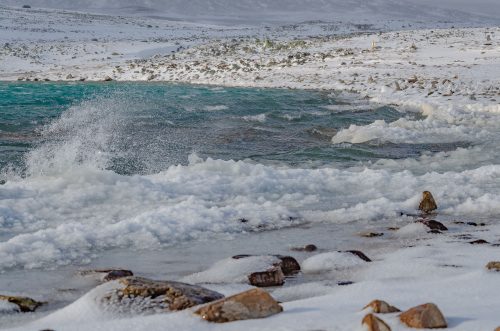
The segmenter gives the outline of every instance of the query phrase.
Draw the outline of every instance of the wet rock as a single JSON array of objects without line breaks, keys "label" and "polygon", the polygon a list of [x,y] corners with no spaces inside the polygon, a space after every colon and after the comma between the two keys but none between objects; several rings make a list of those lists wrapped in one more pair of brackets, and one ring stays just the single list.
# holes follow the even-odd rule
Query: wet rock
[{"label": "wet rock", "polygon": [[261,272],[254,272],[248,276],[249,282],[252,285],[258,287],[264,287],[279,286],[283,285],[285,281],[284,279],[285,277],[282,271],[281,267],[274,267],[269,270]]},{"label": "wet rock", "polygon": [[433,234],[441,234],[442,232],[438,230],[434,229],[429,231],[428,232],[428,233]]},{"label": "wet rock", "polygon": [[373,232],[363,232],[359,234],[359,236],[368,238],[379,237],[384,235],[383,233]]},{"label": "wet rock", "polygon": [[289,276],[297,274],[301,269],[299,264],[296,259],[290,256],[288,256],[276,255],[277,258],[281,260],[281,264],[278,266],[280,266],[282,271],[285,276]]},{"label": "wet rock", "polygon": [[500,262],[498,261],[493,261],[489,262],[486,266],[487,269],[491,270],[500,271]]},{"label": "wet rock", "polygon": [[273,299],[269,293],[261,289],[252,289],[209,304],[197,310],[195,313],[199,315],[205,320],[212,322],[219,323],[250,319],[263,318],[282,312],[283,308],[279,305],[277,301]]},{"label": "wet rock", "polygon": [[38,307],[44,304],[43,302],[39,302],[35,300],[28,297],[20,297],[14,296],[0,295],[0,300],[8,302],[17,305],[20,311],[23,312],[31,312],[35,311]]},{"label": "wet rock", "polygon": [[419,210],[423,211],[424,213],[428,213],[437,209],[437,205],[430,191],[424,191],[422,194],[422,199],[419,205]]},{"label": "wet rock", "polygon": [[390,327],[382,320],[374,315],[373,314],[369,314],[364,317],[362,321],[362,325],[365,326],[366,330],[371,331],[391,331]]},{"label": "wet rock", "polygon": [[475,240],[468,243],[470,244],[489,244],[489,242],[483,239],[479,239],[477,240]]},{"label": "wet rock", "polygon": [[318,249],[316,245],[312,244],[309,244],[302,247],[294,247],[290,249],[294,251],[312,252],[317,250]]},{"label": "wet rock", "polygon": [[387,230],[392,231],[396,231],[400,229],[399,227],[388,227]]},{"label": "wet rock", "polygon": [[449,229],[440,222],[434,220],[422,219],[421,220],[417,220],[417,222],[421,223],[428,227],[431,230],[447,231]]},{"label": "wet rock", "polygon": [[105,282],[117,279],[126,277],[133,276],[133,272],[129,270],[121,269],[95,269],[91,270],[84,270],[78,273],[83,276],[95,276],[99,278],[99,280]]},{"label": "wet rock", "polygon": [[371,308],[374,313],[383,313],[381,314],[389,313],[400,312],[400,310],[384,301],[380,300],[373,300],[367,305],[362,309]]},{"label": "wet rock", "polygon": [[101,299],[102,303],[106,304],[115,308],[121,311],[132,311],[137,312],[160,311],[169,310],[173,311],[186,309],[197,305],[206,303],[223,298],[222,294],[207,289],[202,287],[179,282],[169,281],[160,281],[139,277],[127,277],[116,280],[121,286],[108,293]]},{"label": "wet rock", "polygon": [[[353,254],[357,256],[361,259],[367,262],[372,262],[372,260],[366,256],[363,252],[356,250],[348,250],[344,252],[347,252]],[[341,252],[343,251],[338,251]]]},{"label": "wet rock", "polygon": [[339,286],[345,286],[354,284],[354,282],[352,281],[338,281],[337,284]]},{"label": "wet rock", "polygon": [[399,315],[400,320],[409,327],[416,328],[424,329],[445,328],[447,327],[447,323],[443,315],[439,309],[435,304],[431,303],[427,303],[412,308],[404,312]]}]

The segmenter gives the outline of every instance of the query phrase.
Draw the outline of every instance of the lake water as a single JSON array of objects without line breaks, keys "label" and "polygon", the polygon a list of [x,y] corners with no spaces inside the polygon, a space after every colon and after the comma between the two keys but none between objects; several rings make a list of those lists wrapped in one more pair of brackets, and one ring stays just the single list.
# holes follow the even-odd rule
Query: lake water
[{"label": "lake water", "polygon": [[416,112],[372,104],[355,96],[326,91],[230,88],[163,84],[117,83],[0,83],[0,210],[0,289],[33,293],[67,303],[82,293],[59,292],[74,285],[70,277],[79,267],[129,267],[143,275],[173,279],[201,270],[217,260],[234,254],[287,253],[291,246],[314,243],[327,250],[365,248],[387,245],[385,238],[375,239],[368,245],[356,238],[355,233],[366,229],[383,230],[388,226],[403,226],[411,221],[401,213],[415,213],[422,190],[431,190],[438,201],[441,217],[470,217],[488,220],[499,214],[497,201],[500,194],[500,169],[497,154],[498,123],[494,113],[431,113],[428,117]]}]

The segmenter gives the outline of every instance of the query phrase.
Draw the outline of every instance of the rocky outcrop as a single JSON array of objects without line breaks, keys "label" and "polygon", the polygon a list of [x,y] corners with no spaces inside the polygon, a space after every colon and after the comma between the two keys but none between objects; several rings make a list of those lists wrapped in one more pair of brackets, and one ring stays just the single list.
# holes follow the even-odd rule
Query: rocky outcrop
[{"label": "rocky outcrop", "polygon": [[486,267],[487,269],[496,271],[500,271],[500,261],[492,261],[490,262],[486,265]]},{"label": "rocky outcrop", "polygon": [[369,314],[364,317],[362,321],[362,325],[369,331],[391,331],[391,329],[384,321],[372,314]]},{"label": "rocky outcrop", "polygon": [[116,310],[123,311],[131,310],[137,312],[144,312],[168,310],[174,311],[181,310],[223,298],[222,294],[207,289],[202,287],[179,282],[169,281],[160,281],[137,277],[127,277],[116,280],[120,286],[107,293],[100,301],[106,305],[117,308]]},{"label": "rocky outcrop", "polygon": [[381,314],[389,313],[400,312],[400,310],[384,301],[380,300],[373,300],[367,305],[362,309],[370,308],[375,313],[383,313]]},{"label": "rocky outcrop", "polygon": [[424,191],[422,194],[422,199],[420,202],[419,206],[419,210],[420,210],[425,213],[428,213],[437,209],[437,205],[434,199],[432,194],[428,191]]},{"label": "rocky outcrop", "polygon": [[35,300],[28,297],[9,296],[5,295],[0,295],[0,300],[9,302],[10,303],[17,305],[19,309],[19,311],[24,312],[32,312],[36,310],[36,309],[45,303],[39,302]]},{"label": "rocky outcrop", "polygon": [[416,328],[424,329],[445,328],[447,327],[447,323],[443,315],[439,309],[435,304],[431,303],[427,303],[412,308],[400,314],[399,319],[405,324],[409,327]]},{"label": "rocky outcrop", "polygon": [[199,309],[194,313],[201,316],[204,320],[212,322],[221,323],[242,320],[263,318],[282,312],[283,308],[278,303],[269,293],[261,289],[253,289],[226,298],[218,301],[213,302]]}]

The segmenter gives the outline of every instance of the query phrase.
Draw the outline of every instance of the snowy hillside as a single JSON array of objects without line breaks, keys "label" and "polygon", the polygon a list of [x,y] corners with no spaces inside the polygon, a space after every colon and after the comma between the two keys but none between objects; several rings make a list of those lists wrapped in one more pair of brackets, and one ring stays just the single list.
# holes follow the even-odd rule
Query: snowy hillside
[{"label": "snowy hillside", "polygon": [[179,0],[143,0],[139,1],[129,0],[80,0],[76,1],[58,0],[27,0],[21,3],[17,0],[2,0],[0,4],[15,6],[23,4],[28,4],[34,7],[39,7],[113,13],[198,19],[220,18],[258,22],[263,21],[322,20],[348,20],[399,19],[407,18],[413,20],[441,20],[461,22],[470,20],[476,22],[486,19],[500,20],[500,2],[493,0],[483,0],[471,2],[464,0],[446,0],[442,1],[420,0],[309,0],[298,1],[292,0],[191,0],[187,1]]}]

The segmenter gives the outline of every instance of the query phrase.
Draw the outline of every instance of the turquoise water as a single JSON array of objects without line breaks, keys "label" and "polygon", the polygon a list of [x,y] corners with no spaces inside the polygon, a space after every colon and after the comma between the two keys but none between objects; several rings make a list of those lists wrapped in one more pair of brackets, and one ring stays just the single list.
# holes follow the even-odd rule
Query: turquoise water
[{"label": "turquoise water", "polygon": [[[29,166],[26,160],[27,153],[44,145],[53,146],[45,151],[47,158],[54,157],[53,153],[68,141],[75,145],[71,153],[76,163],[88,161],[98,155],[106,159],[98,165],[122,174],[151,173],[160,171],[173,164],[186,164],[190,154],[194,153],[203,158],[243,160],[250,159],[260,163],[275,163],[296,166],[315,167],[334,162],[343,165],[351,165],[356,162],[384,158],[408,157],[419,152],[419,146],[406,147],[374,142],[354,145],[333,145],[330,140],[337,130],[348,127],[352,124],[365,125],[380,119],[390,122],[403,116],[391,107],[373,107],[366,103],[351,108],[348,103],[339,101],[332,92],[270,89],[222,88],[199,86],[160,84],[122,83],[103,84],[97,83],[0,83],[0,168],[24,174]],[[329,109],[333,104],[335,111]]]}]

